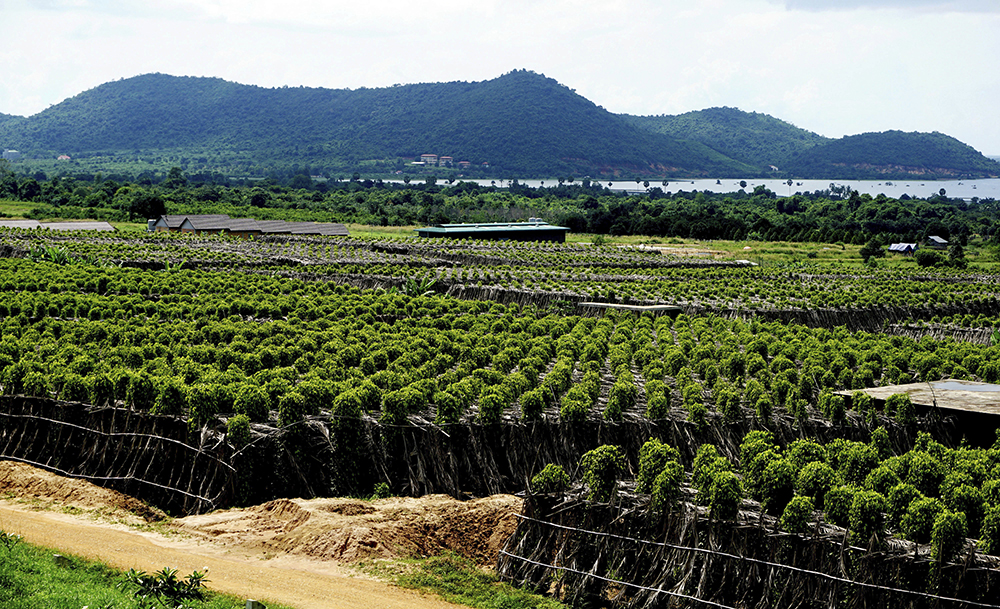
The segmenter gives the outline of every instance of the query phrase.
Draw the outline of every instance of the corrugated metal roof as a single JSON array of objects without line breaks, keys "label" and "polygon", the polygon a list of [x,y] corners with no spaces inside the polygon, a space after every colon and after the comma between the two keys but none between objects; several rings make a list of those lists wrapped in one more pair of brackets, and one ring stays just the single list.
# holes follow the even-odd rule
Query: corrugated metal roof
[{"label": "corrugated metal roof", "polygon": [[561,230],[569,232],[569,228],[542,223],[534,222],[523,222],[521,223],[490,223],[468,224],[444,224],[417,229],[419,231],[423,231],[439,233],[458,232],[479,232],[502,231],[556,231]]},{"label": "corrugated metal roof", "polygon": [[99,221],[91,222],[60,222],[42,223],[41,228],[45,229],[62,231],[87,230],[111,232],[115,231],[115,228],[107,222]]},{"label": "corrugated metal roof", "polygon": [[259,232],[267,234],[327,235],[332,236],[348,236],[348,231],[345,225],[336,223],[298,222],[288,222],[280,220],[257,220],[250,218],[232,218],[224,214],[204,214],[200,215],[164,215],[157,221],[157,225],[161,226],[165,224],[168,228],[175,230],[179,229],[183,226],[189,226],[192,230],[203,231]]},{"label": "corrugated metal roof", "polygon": [[262,232],[262,230],[255,219],[231,219],[227,227],[228,231],[249,232]]}]

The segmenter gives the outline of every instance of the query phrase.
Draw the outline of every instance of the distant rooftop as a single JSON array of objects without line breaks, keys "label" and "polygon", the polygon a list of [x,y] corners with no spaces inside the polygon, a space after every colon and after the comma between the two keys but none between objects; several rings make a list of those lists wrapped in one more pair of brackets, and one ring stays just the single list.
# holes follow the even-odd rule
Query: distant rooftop
[{"label": "distant rooftop", "polygon": [[106,232],[115,231],[114,227],[107,222],[100,221],[90,222],[86,221],[68,222],[51,222],[43,223],[36,220],[0,220],[0,228],[46,229],[60,231],[86,230],[101,231]]},{"label": "distant rooftop", "polygon": [[415,229],[420,237],[429,238],[479,238],[503,240],[536,241],[546,241],[565,242],[565,234],[570,230],[565,227],[551,225],[540,219],[533,218],[526,222],[501,223],[453,224],[443,224]]}]

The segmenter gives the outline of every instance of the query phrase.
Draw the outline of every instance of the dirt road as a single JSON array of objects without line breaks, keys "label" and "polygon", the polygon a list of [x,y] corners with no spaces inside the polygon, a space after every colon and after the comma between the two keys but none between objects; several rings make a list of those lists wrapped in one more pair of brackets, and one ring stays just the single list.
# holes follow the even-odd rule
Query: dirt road
[{"label": "dirt road", "polygon": [[209,589],[233,594],[245,599],[279,602],[299,609],[452,608],[456,606],[434,598],[377,581],[351,576],[342,568],[303,559],[284,557],[265,560],[228,548],[219,548],[209,542],[167,537],[157,533],[142,533],[76,516],[47,511],[33,512],[8,502],[0,502],[0,529],[21,535],[30,543],[53,548],[65,553],[97,560],[121,569],[135,568],[151,572],[167,566],[177,568],[183,574],[209,567]]},{"label": "dirt road", "polygon": [[152,573],[166,567],[177,568],[182,576],[209,567],[209,589],[258,600],[277,602],[300,609],[449,608],[457,607],[433,597],[373,580],[345,566],[364,560],[437,554],[448,549],[485,565],[494,563],[501,544],[511,532],[521,501],[512,496],[497,496],[463,502],[441,495],[413,498],[397,497],[369,502],[347,499],[280,499],[258,506],[166,521],[164,514],[130,497],[80,480],[69,479],[19,463],[0,460],[0,530],[22,535],[29,543],[88,558],[125,570],[133,568]]}]

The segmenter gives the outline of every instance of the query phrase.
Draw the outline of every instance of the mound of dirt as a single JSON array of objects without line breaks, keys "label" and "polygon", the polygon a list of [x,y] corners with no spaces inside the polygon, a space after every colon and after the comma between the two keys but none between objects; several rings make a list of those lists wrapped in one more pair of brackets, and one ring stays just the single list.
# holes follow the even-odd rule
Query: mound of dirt
[{"label": "mound of dirt", "polygon": [[392,498],[370,501],[347,499],[276,500],[255,507],[186,517],[173,523],[189,533],[209,538],[216,542],[273,555],[294,555],[323,561],[350,562],[374,558],[403,558],[435,555],[445,551],[454,551],[484,566],[495,565],[500,548],[516,527],[516,515],[521,510],[522,500],[508,494],[461,502],[446,495],[430,495],[418,498]]},{"label": "mound of dirt", "polygon": [[45,507],[56,504],[80,509],[86,511],[99,511],[106,514],[121,517],[127,520],[140,519],[146,522],[162,521],[166,516],[163,512],[134,498],[110,489],[103,488],[83,480],[63,477],[22,463],[10,461],[0,461],[0,498],[4,498],[38,503]]}]

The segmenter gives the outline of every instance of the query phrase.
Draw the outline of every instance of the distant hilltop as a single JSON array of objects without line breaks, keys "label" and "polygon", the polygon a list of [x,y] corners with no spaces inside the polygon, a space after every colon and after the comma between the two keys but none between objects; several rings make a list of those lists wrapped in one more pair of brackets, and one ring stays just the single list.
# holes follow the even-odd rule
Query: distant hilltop
[{"label": "distant hilltop", "polygon": [[333,175],[383,175],[497,178],[601,177],[610,179],[723,177],[756,177],[834,179],[977,178],[1000,176],[1000,164],[946,134],[889,131],[828,139],[770,116],[731,108],[714,108],[673,116],[633,116],[612,114],[552,79],[527,70],[517,70],[488,81],[415,84],[373,89],[263,88],[208,78],[149,74],[108,83],[76,95],[29,118],[0,114],[0,149],[18,152],[17,163],[64,157],[58,170],[124,168],[135,172],[179,165],[191,174],[206,171],[263,176],[275,171]]}]

